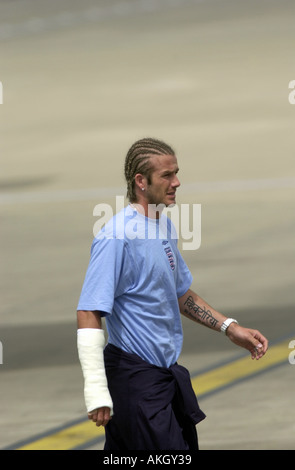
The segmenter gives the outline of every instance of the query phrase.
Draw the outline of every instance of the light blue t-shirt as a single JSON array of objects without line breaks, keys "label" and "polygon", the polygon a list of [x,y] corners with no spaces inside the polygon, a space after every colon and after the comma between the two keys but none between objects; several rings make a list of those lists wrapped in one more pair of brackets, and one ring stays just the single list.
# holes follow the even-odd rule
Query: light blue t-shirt
[{"label": "light blue t-shirt", "polygon": [[90,259],[77,310],[98,310],[105,318],[109,338],[108,342],[128,352],[137,354],[144,360],[157,366],[168,367],[177,361],[182,348],[183,335],[178,302],[178,298],[185,294],[190,287],[192,280],[191,274],[178,249],[176,232],[169,218],[162,214],[159,220],[146,217],[136,211],[129,205],[112,218],[93,240]]}]

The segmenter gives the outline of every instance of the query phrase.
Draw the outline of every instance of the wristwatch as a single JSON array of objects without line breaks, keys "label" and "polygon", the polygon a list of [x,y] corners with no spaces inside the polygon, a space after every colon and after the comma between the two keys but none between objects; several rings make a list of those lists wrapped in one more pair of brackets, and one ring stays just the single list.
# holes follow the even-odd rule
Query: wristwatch
[{"label": "wristwatch", "polygon": [[224,333],[225,335],[227,330],[227,329],[231,323],[234,323],[239,324],[238,321],[232,318],[227,318],[223,323],[221,326],[221,327],[220,331]]}]

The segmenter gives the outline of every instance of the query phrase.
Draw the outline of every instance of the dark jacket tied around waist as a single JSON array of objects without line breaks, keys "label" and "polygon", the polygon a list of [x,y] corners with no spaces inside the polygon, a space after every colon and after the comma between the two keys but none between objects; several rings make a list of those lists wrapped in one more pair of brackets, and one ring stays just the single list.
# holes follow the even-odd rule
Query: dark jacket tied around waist
[{"label": "dark jacket tied around waist", "polygon": [[105,364],[109,388],[114,404],[114,415],[106,427],[106,439],[105,450],[198,450],[198,441],[195,425],[205,418],[205,414],[200,410],[187,369],[177,363],[167,368],[160,367],[149,364],[136,355],[125,352],[109,343],[105,349]]}]

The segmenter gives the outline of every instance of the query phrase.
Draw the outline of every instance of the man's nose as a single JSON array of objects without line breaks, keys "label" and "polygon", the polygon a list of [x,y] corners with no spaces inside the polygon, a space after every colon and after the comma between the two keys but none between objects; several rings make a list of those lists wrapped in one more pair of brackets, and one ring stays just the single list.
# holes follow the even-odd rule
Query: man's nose
[{"label": "man's nose", "polygon": [[172,185],[175,189],[176,188],[179,187],[181,183],[180,182],[178,177],[177,176],[176,174],[173,180]]}]

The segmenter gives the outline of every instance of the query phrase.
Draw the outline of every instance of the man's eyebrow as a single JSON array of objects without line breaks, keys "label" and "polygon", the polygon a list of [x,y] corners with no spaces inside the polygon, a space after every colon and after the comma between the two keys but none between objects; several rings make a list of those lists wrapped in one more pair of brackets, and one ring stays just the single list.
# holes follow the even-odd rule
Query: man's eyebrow
[{"label": "man's eyebrow", "polygon": [[172,174],[177,173],[179,172],[179,168],[177,166],[176,168],[172,170],[170,169],[165,169],[160,172],[161,175],[168,174]]}]

